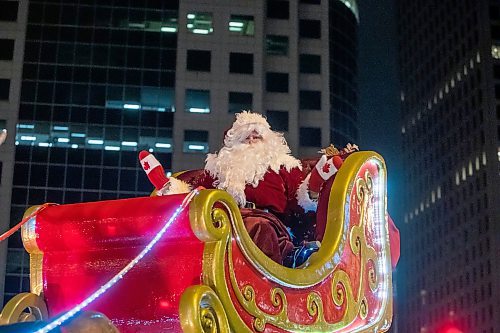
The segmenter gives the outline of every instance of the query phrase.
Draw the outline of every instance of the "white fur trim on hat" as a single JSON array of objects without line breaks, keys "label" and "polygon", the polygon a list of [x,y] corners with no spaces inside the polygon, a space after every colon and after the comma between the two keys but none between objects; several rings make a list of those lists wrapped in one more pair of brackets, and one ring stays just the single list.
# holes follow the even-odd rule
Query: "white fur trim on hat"
[{"label": "white fur trim on hat", "polygon": [[159,196],[177,194],[185,193],[189,193],[191,190],[191,186],[187,183],[181,180],[177,179],[173,177],[170,177],[168,182],[165,187],[158,191],[157,190],[157,195]]},{"label": "white fur trim on hat", "polygon": [[264,136],[271,131],[270,126],[265,117],[260,114],[247,111],[245,111],[236,114],[236,119],[233,124],[231,128],[227,131],[224,140],[224,145],[230,147],[234,145],[242,142],[254,131]]},{"label": "white fur trim on hat", "polygon": [[309,174],[300,185],[297,191],[296,197],[297,199],[298,204],[303,208],[305,212],[312,211],[316,211],[317,209],[317,205],[318,205],[317,201],[310,198],[309,193],[309,182],[310,174]]},{"label": "white fur trim on hat", "polygon": [[235,122],[233,124],[232,128],[236,128],[245,125],[252,123],[264,125],[265,127],[270,128],[270,126],[265,117],[261,114],[248,111],[242,111],[241,113],[237,113]]}]

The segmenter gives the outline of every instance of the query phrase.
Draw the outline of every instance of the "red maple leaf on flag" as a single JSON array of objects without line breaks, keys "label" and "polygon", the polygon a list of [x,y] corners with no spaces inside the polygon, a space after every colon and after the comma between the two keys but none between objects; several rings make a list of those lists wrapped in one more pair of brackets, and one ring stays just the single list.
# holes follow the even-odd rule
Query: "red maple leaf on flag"
[{"label": "red maple leaf on flag", "polygon": [[148,161],[144,162],[143,167],[144,170],[146,171],[150,169],[150,166],[148,162],[146,162]]},{"label": "red maple leaf on flag", "polygon": [[325,173],[329,173],[330,171],[330,164],[328,163],[324,163],[326,164],[322,167],[322,171]]}]

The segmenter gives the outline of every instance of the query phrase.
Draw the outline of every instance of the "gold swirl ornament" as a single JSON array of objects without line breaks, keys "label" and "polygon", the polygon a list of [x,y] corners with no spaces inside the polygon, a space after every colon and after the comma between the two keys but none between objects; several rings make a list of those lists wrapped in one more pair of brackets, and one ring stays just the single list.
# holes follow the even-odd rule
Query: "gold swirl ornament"
[{"label": "gold swirl ornament", "polygon": [[218,297],[212,289],[205,285],[195,285],[187,288],[183,293],[181,297],[179,309],[180,321],[183,331],[187,333],[230,333],[229,324],[223,307]]},{"label": "gold swirl ornament", "polygon": [[7,303],[0,314],[0,325],[4,325],[22,322],[28,322],[48,319],[48,313],[46,304],[42,296],[31,293],[25,292],[16,295]]}]

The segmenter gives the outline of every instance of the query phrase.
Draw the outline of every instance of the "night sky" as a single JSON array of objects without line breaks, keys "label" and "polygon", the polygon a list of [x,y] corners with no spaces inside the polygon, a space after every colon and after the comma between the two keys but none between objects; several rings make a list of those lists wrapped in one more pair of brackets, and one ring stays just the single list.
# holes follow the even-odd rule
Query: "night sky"
[{"label": "night sky", "polygon": [[[392,0],[362,0],[358,2],[360,15],[359,38],[359,77],[360,141],[359,145],[361,150],[373,150],[381,154],[386,161],[388,169],[388,197],[389,211],[395,218],[400,212],[401,206],[396,201],[401,183],[401,163],[399,159],[400,144],[398,79],[397,46],[397,28],[395,22],[395,7]],[[402,221],[396,221],[397,225]]]}]

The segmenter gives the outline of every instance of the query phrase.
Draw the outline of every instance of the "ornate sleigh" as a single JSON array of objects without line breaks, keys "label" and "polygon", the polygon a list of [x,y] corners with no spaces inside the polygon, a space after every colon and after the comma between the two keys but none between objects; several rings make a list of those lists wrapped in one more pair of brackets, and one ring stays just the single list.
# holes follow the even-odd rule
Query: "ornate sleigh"
[{"label": "ornate sleigh", "polygon": [[[383,332],[388,330],[392,319],[392,289],[390,251],[386,205],[386,169],[383,159],[374,152],[357,152],[348,157],[333,181],[323,189],[318,207],[317,220],[323,244],[301,267],[293,269],[282,266],[265,256],[252,241],[245,229],[236,203],[226,192],[217,190],[202,190],[179,216],[152,250],[125,276],[85,309],[104,313],[123,332]],[[22,228],[23,243],[31,258],[31,292],[18,295],[7,304],[0,317],[6,323],[35,318],[47,320],[68,311],[109,280],[135,257],[155,235],[184,199],[184,194],[162,197],[150,197],[55,206],[42,210]]]}]

